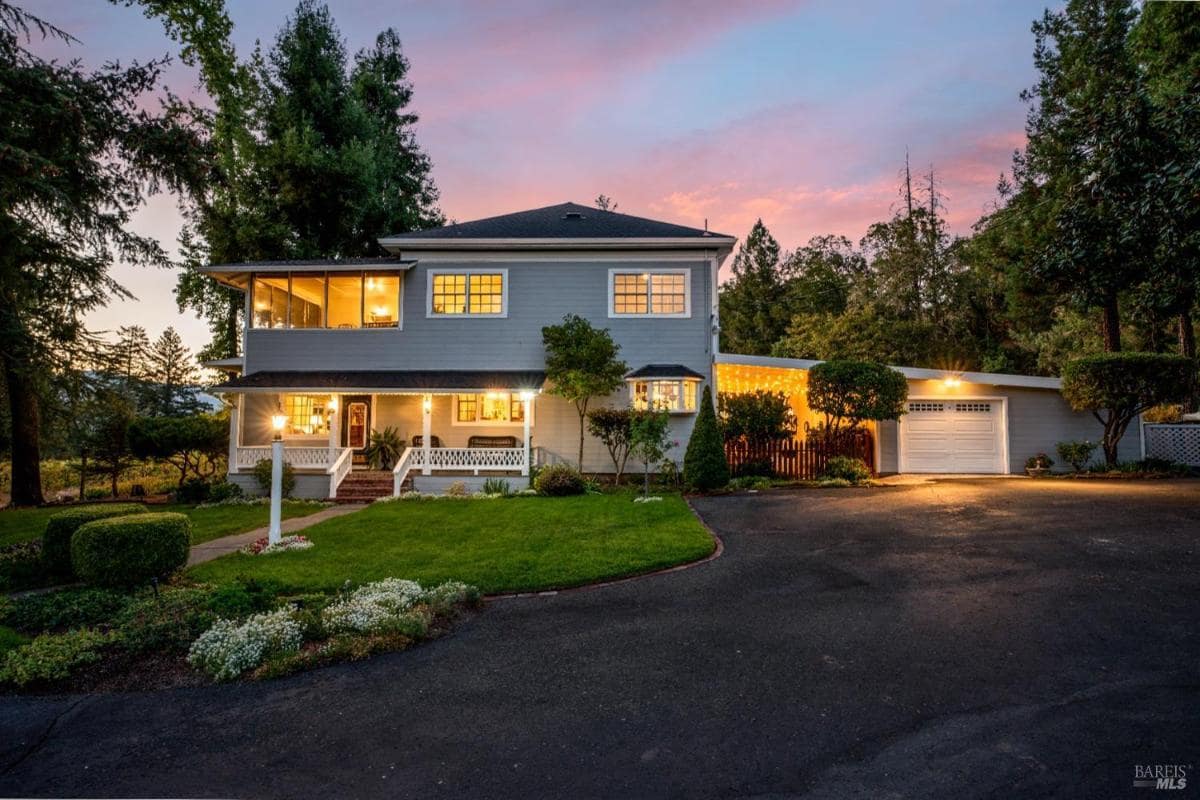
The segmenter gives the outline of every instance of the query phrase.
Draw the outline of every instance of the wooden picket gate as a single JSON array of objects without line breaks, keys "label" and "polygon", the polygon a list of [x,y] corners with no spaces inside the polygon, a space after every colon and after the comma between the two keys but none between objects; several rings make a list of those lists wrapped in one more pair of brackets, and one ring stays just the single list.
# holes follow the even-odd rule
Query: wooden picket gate
[{"label": "wooden picket gate", "polygon": [[876,471],[873,440],[870,431],[860,431],[847,442],[834,445],[818,440],[786,440],[755,444],[736,441],[726,442],[725,447],[726,458],[732,474],[736,474],[747,464],[758,462],[769,462],[776,477],[800,480],[814,480],[823,473],[829,459],[835,456],[848,456],[858,458],[865,462],[874,475]]}]

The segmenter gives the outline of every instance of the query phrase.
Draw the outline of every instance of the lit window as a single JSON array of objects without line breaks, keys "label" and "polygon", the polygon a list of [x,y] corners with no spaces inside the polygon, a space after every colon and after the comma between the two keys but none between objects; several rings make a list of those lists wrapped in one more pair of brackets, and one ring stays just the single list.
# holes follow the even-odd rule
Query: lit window
[{"label": "lit window", "polygon": [[322,396],[300,395],[286,395],[283,399],[283,407],[287,420],[283,434],[294,436],[316,436],[329,434],[329,421],[327,412],[328,398]]},{"label": "lit window", "polygon": [[689,301],[688,288],[689,272],[685,270],[654,272],[624,272],[613,270],[611,274],[611,303],[610,312],[612,316],[630,315],[645,316],[685,316],[689,314]]},{"label": "lit window", "polygon": [[455,396],[455,410],[454,419],[456,424],[519,424],[524,422],[525,414],[525,403],[516,392],[486,392],[474,394],[459,394]]},{"label": "lit window", "polygon": [[429,315],[489,315],[498,316],[506,313],[505,291],[506,273],[502,271],[488,272],[465,271],[461,272],[432,272],[430,276]]},{"label": "lit window", "polygon": [[299,271],[274,275],[256,274],[252,282],[252,307],[251,326],[255,328],[332,329],[386,328],[399,326],[401,277],[399,273],[322,272]]},{"label": "lit window", "polygon": [[696,393],[698,381],[690,379],[669,379],[667,380],[639,380],[631,382],[631,404],[636,409],[643,410],[651,408],[676,413],[688,413],[696,411]]}]

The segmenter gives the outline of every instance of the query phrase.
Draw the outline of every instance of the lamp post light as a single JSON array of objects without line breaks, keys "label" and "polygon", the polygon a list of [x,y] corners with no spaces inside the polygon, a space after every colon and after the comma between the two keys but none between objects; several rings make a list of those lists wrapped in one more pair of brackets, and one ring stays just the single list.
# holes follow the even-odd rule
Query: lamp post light
[{"label": "lamp post light", "polygon": [[270,417],[274,434],[272,444],[272,476],[270,502],[270,511],[268,535],[269,544],[278,544],[281,538],[281,502],[282,498],[283,448],[282,431],[288,419],[283,413],[277,413]]}]

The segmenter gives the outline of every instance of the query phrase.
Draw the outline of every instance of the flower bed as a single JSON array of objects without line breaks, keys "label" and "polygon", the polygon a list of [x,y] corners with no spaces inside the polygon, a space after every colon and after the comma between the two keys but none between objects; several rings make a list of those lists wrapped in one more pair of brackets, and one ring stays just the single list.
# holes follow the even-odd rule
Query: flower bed
[{"label": "flower bed", "polygon": [[250,555],[268,555],[282,552],[304,550],[311,548],[315,545],[303,535],[292,535],[283,537],[276,544],[270,544],[269,537],[260,537],[253,542],[241,548],[240,552]]}]

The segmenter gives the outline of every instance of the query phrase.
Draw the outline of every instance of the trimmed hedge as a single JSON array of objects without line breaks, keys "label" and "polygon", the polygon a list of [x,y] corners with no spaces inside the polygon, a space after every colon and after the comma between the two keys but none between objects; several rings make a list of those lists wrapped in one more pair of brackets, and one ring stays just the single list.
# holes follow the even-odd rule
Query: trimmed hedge
[{"label": "trimmed hedge", "polygon": [[72,564],[76,574],[87,583],[100,586],[133,587],[170,574],[186,564],[191,540],[191,522],[185,515],[176,513],[147,513],[92,521],[80,527],[71,541]]},{"label": "trimmed hedge", "polygon": [[42,559],[48,571],[53,574],[67,576],[72,575],[71,554],[71,542],[73,534],[84,524],[101,519],[146,513],[145,507],[139,504],[123,503],[84,506],[67,510],[51,516],[47,522],[42,541]]}]

